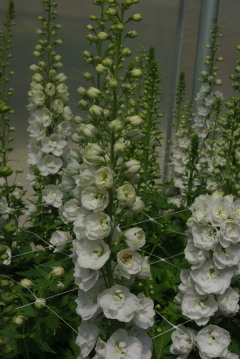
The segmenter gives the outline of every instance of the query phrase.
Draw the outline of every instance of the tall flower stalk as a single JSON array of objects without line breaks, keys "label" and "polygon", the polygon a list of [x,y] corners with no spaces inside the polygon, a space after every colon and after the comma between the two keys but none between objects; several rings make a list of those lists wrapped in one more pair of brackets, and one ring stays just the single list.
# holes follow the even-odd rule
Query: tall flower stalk
[{"label": "tall flower stalk", "polygon": [[125,39],[137,37],[136,31],[128,28],[132,22],[141,20],[141,14],[127,15],[129,10],[138,0],[117,1],[113,0],[97,0],[93,3],[99,7],[99,15],[89,17],[94,23],[87,26],[90,32],[86,37],[95,48],[92,52],[84,51],[85,59],[93,69],[83,75],[91,85],[77,88],[80,95],[79,107],[83,110],[81,116],[75,118],[76,128],[73,140],[78,143],[80,155],[74,150],[70,155],[67,167],[71,172],[72,176],[63,182],[62,186],[73,182],[69,198],[59,210],[62,218],[73,227],[75,238],[73,242],[73,259],[75,266],[74,274],[76,283],[79,287],[79,294],[77,300],[77,312],[82,318],[76,342],[81,350],[81,357],[85,358],[95,350],[95,358],[127,357],[151,358],[152,341],[145,331],[152,327],[154,320],[153,300],[135,290],[138,279],[150,278],[150,268],[147,258],[141,254],[140,248],[145,245],[145,234],[141,228],[129,225],[125,229],[128,218],[143,210],[144,204],[137,191],[135,179],[141,168],[140,162],[136,159],[134,152],[129,159],[128,151],[134,141],[139,141],[139,122],[143,121],[141,117],[134,113],[129,113],[129,106],[133,105],[134,100],[129,98],[133,85],[142,75],[142,70],[131,65],[124,71],[125,58],[131,56],[131,49],[124,47]]}]

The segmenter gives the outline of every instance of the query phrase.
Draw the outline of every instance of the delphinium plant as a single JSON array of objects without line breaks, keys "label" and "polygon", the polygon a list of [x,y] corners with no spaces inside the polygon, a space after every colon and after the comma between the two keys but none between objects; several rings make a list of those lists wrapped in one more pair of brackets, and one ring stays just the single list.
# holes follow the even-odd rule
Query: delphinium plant
[{"label": "delphinium plant", "polygon": [[[18,269],[15,273],[15,280],[20,283],[15,290],[15,294],[18,299],[17,315],[25,319],[16,327],[11,329],[12,336],[17,340],[16,346],[19,355],[28,358],[33,355],[40,358],[53,357],[57,354],[62,355],[70,355],[71,338],[74,333],[73,328],[77,326],[77,318],[73,316],[74,310],[74,303],[71,299],[75,289],[73,281],[72,264],[68,250],[71,240],[70,229],[67,225],[59,216],[58,210],[65,195],[59,186],[66,156],[69,150],[67,141],[71,134],[73,114],[68,104],[69,98],[68,88],[66,84],[67,77],[60,70],[62,66],[61,57],[57,51],[62,42],[58,37],[58,32],[61,26],[55,22],[57,17],[57,2],[50,0],[42,0],[45,15],[37,17],[41,25],[36,33],[40,37],[33,53],[38,62],[29,67],[33,71],[28,108],[30,113],[28,131],[30,136],[28,162],[30,168],[28,177],[31,181],[34,192],[28,201],[27,209],[24,213],[25,222],[21,228],[21,250],[16,248],[13,259],[14,263],[18,263]],[[49,303],[47,297],[51,297]]]},{"label": "delphinium plant", "polygon": [[75,119],[76,129],[72,139],[79,144],[79,155],[72,151],[67,167],[72,176],[64,177],[63,186],[74,184],[69,192],[69,198],[59,210],[61,216],[67,223],[73,223],[73,230],[75,237],[73,244],[73,254],[75,283],[79,286],[76,311],[82,317],[76,341],[81,350],[81,358],[93,357],[98,358],[136,358],[150,358],[152,354],[152,343],[147,331],[153,326],[155,313],[153,301],[137,283],[151,276],[148,258],[142,251],[146,241],[144,232],[141,227],[132,226],[134,215],[144,210],[144,203],[138,193],[137,175],[141,170],[141,163],[136,157],[136,152],[130,152],[131,145],[139,140],[139,127],[144,121],[142,116],[129,110],[134,105],[135,97],[129,97],[135,82],[143,75],[141,68],[125,64],[125,59],[131,55],[131,50],[125,46],[125,40],[136,37],[138,33],[129,26],[135,21],[141,21],[141,14],[129,14],[132,7],[138,0],[117,1],[113,0],[97,0],[93,3],[99,8],[99,15],[91,15],[92,24],[87,26],[90,32],[87,37],[93,47],[91,51],[84,51],[84,56],[91,69],[83,75],[87,85],[78,87],[78,91],[81,96],[78,104],[82,112]]},{"label": "delphinium plant", "polygon": [[10,0],[8,3],[8,7],[5,18],[2,23],[2,28],[0,32],[0,273],[0,351],[4,356],[13,358],[15,354],[14,341],[9,332],[5,330],[7,326],[23,321],[22,317],[17,315],[15,311],[16,303],[15,284],[11,277],[15,274],[16,267],[11,264],[11,259],[13,248],[19,245],[19,237],[18,220],[24,208],[22,197],[24,193],[23,187],[16,181],[18,174],[23,171],[19,169],[15,171],[12,168],[10,155],[13,149],[12,145],[13,139],[12,134],[15,129],[11,124],[11,117],[14,112],[11,102],[11,97],[13,94],[13,89],[9,86],[9,82],[14,73],[10,68],[10,65],[13,31],[15,25],[14,20],[15,16],[14,1]]}]

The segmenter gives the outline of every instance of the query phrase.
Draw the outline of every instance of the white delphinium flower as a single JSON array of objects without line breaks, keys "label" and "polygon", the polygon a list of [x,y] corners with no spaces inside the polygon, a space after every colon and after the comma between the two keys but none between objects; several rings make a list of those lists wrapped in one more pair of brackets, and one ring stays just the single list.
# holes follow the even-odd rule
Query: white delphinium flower
[{"label": "white delphinium flower", "polygon": [[201,268],[195,269],[191,271],[191,276],[195,283],[196,291],[200,294],[223,294],[225,290],[229,287],[234,273],[234,269],[228,267],[221,270],[216,267],[212,259],[207,260]]},{"label": "white delphinium flower", "polygon": [[56,208],[59,208],[62,204],[62,202],[63,194],[61,190],[56,187],[58,186],[52,185],[48,185],[47,188],[43,189],[42,194],[43,202],[47,204],[47,205],[51,205]]},{"label": "white delphinium flower", "polygon": [[109,189],[113,186],[114,178],[114,172],[108,167],[100,167],[95,173],[94,180],[94,184],[100,189]]},{"label": "white delphinium flower", "polygon": [[145,331],[138,328],[136,328],[132,327],[129,331],[129,335],[135,337],[140,340],[140,341],[142,345],[142,359],[151,359],[152,357],[152,350],[153,344],[151,338],[147,335]]},{"label": "white delphinium flower", "polygon": [[0,200],[0,214],[4,214],[3,215],[7,213],[9,213],[10,209],[8,206],[8,203],[6,198],[4,197],[3,196]]},{"label": "white delphinium flower", "polygon": [[185,257],[190,264],[192,264],[192,269],[194,269],[200,267],[210,256],[209,252],[205,250],[199,248],[195,246],[191,240],[189,240],[184,250]]},{"label": "white delphinium flower", "polygon": [[109,258],[110,256],[110,251],[109,247],[102,239],[89,241],[88,239],[83,239],[79,240],[74,240],[73,243],[73,251],[77,256],[77,261],[80,267],[96,270],[97,270],[103,267],[103,266]]},{"label": "white delphinium flower", "polygon": [[74,222],[76,219],[78,215],[80,207],[78,201],[74,199],[66,201],[62,208],[59,208],[59,213],[61,218],[65,223]]},{"label": "white delphinium flower", "polygon": [[42,140],[41,144],[42,146],[41,148],[42,152],[47,153],[51,153],[56,156],[58,157],[62,155],[63,153],[64,148],[66,147],[67,143],[62,137],[60,134],[53,134],[48,137],[46,137]]},{"label": "white delphinium flower", "polygon": [[227,354],[223,354],[225,355],[218,358],[222,359],[239,359],[239,356],[236,354],[229,351],[228,350]]},{"label": "white delphinium flower", "polygon": [[81,350],[81,355],[84,359],[85,358],[87,357],[94,347],[98,337],[99,333],[99,329],[95,324],[90,321],[86,321],[82,320],[80,325],[78,329],[78,335],[76,341],[76,342],[79,346]]},{"label": "white delphinium flower", "polygon": [[239,223],[233,222],[231,219],[230,221],[226,221],[221,224],[219,232],[219,240],[222,246],[224,247],[228,247],[232,244],[235,244],[240,243],[240,227]]},{"label": "white delphinium flower", "polygon": [[195,283],[192,278],[191,274],[191,270],[189,269],[183,269],[180,274],[181,283],[180,284],[178,288],[179,288],[180,292],[184,293],[188,292],[195,292]]},{"label": "white delphinium flower", "polygon": [[[77,186],[81,187],[85,187],[90,186],[94,183],[96,170],[95,169],[92,165],[89,165],[85,163],[84,163],[80,165],[77,171],[77,175],[74,176],[75,182]],[[74,163],[78,161],[74,160],[73,163]],[[69,165],[68,166],[69,168]]]},{"label": "white delphinium flower", "polygon": [[70,232],[57,230],[52,235],[49,241],[51,244],[52,245],[55,247],[53,253],[56,253],[63,250],[69,241],[71,241],[72,237],[71,238]]},{"label": "white delphinium flower", "polygon": [[62,166],[63,162],[62,162],[61,158],[56,157],[53,155],[44,155],[40,161],[39,166],[38,166],[40,171],[43,176],[47,176],[50,175],[55,174],[59,171]]},{"label": "white delphinium flower", "polygon": [[234,316],[239,310],[239,297],[240,297],[239,293],[235,290],[229,286],[223,294],[217,295],[217,300],[219,308],[219,309],[225,317],[226,316]]},{"label": "white delphinium flower", "polygon": [[99,277],[99,271],[86,268],[80,267],[77,262],[77,257],[75,254],[73,257],[73,261],[75,262],[74,273],[75,282],[79,287],[82,290],[86,292],[87,291],[94,287]]},{"label": "white delphinium flower", "polygon": [[133,205],[136,199],[136,194],[135,190],[133,186],[129,184],[125,184],[116,189],[117,197],[118,200],[120,205],[123,206],[128,206]]},{"label": "white delphinium flower", "polygon": [[171,335],[172,343],[170,347],[170,350],[172,354],[177,355],[179,359],[186,359],[195,346],[194,344],[195,340],[195,334],[193,330],[182,325],[181,324]]},{"label": "white delphinium flower", "polygon": [[83,159],[84,162],[88,164],[93,164],[97,165],[101,163],[102,160],[103,150],[98,144],[94,143],[88,143],[88,144],[84,150]]},{"label": "white delphinium flower", "polygon": [[225,248],[218,244],[215,248],[213,252],[213,261],[217,268],[222,269],[226,267],[231,267],[237,265],[240,261],[240,245],[238,244],[233,244]]},{"label": "white delphinium flower", "polygon": [[137,250],[145,245],[145,234],[143,230],[141,228],[137,227],[133,227],[123,232],[123,234],[126,240],[127,245],[132,249]]},{"label": "white delphinium flower", "polygon": [[191,292],[189,293],[185,293],[183,296],[181,305],[182,313],[191,319],[195,321],[197,325],[206,325],[209,320],[211,316],[213,316],[218,309],[218,305],[213,295],[212,294],[206,295],[200,295],[196,293]]},{"label": "white delphinium flower", "polygon": [[215,358],[219,357],[224,356],[228,353],[228,347],[230,343],[231,340],[230,335],[228,331],[218,326],[214,325],[209,325],[198,332],[195,339],[198,347],[201,352],[205,355],[210,358]]},{"label": "white delphinium flower", "polygon": [[38,123],[39,124],[46,128],[47,127],[51,125],[53,116],[50,110],[45,107],[43,107],[39,109],[30,113],[29,123],[32,124]]},{"label": "white delphinium flower", "polygon": [[153,326],[154,322],[155,311],[154,310],[154,303],[152,299],[147,297],[142,293],[137,294],[138,302],[138,308],[136,312],[132,321],[135,325],[141,328],[146,330],[151,328]]},{"label": "white delphinium flower", "polygon": [[192,215],[192,219],[197,223],[203,225],[207,225],[209,221],[209,208],[211,204],[210,196],[206,195],[201,195],[197,197],[191,207]]},{"label": "white delphinium flower", "polygon": [[84,188],[81,195],[81,200],[83,207],[94,212],[99,212],[104,210],[107,206],[109,202],[108,196],[108,192],[104,190],[101,190],[93,186],[89,186]]},{"label": "white delphinium flower", "polygon": [[240,224],[240,200],[236,200],[236,202],[235,200],[232,207],[232,211],[231,215],[233,219],[236,223]]},{"label": "white delphinium flower", "polygon": [[92,212],[88,210],[83,207],[80,207],[78,211],[78,215],[77,217],[73,223],[74,227],[73,226],[73,231],[77,239],[80,239],[85,237],[85,228],[86,220],[87,216],[91,215]]},{"label": "white delphinium flower", "polygon": [[218,226],[222,223],[228,220],[231,214],[233,201],[233,197],[231,196],[219,197],[215,199],[213,194],[211,204],[209,208],[209,218],[213,226]]},{"label": "white delphinium flower", "polygon": [[191,229],[193,237],[193,241],[195,246],[204,250],[209,250],[213,248],[218,242],[218,238],[217,234],[215,230],[212,226],[208,225],[203,225],[195,224],[194,222]]},{"label": "white delphinium flower", "polygon": [[83,320],[88,320],[92,318],[96,313],[99,307],[97,299],[98,295],[98,291],[94,288],[87,291],[88,292],[79,289],[78,292],[78,296],[76,300],[74,301],[78,304],[77,305],[76,311],[78,315],[80,315]]},{"label": "white delphinium flower", "polygon": [[105,359],[106,357],[106,342],[105,342],[99,337],[96,344],[95,349],[96,354],[95,355],[93,358],[94,359]]},{"label": "white delphinium flower", "polygon": [[151,277],[151,274],[150,265],[148,261],[149,256],[145,256],[140,258],[142,259],[141,263],[141,270],[136,274],[137,278],[142,279],[147,279]]},{"label": "white delphinium flower", "polygon": [[103,311],[106,317],[112,319],[116,319],[122,322],[130,322],[133,318],[135,313],[138,309],[138,300],[136,296],[130,292],[128,288],[120,285],[115,285],[110,288],[105,290],[99,295],[98,299],[99,305]]},{"label": "white delphinium flower", "polygon": [[131,276],[136,274],[141,271],[141,264],[142,260],[140,255],[135,251],[131,249],[126,249],[119,251],[117,254],[117,258],[118,268],[120,272],[125,278],[129,279]]},{"label": "white delphinium flower", "polygon": [[133,336],[129,335],[129,333],[124,329],[118,329],[111,335],[106,344],[106,354],[105,358],[108,359],[144,359],[142,355],[142,344],[140,340]]},{"label": "white delphinium flower", "polygon": [[107,214],[98,212],[90,215],[86,217],[85,228],[85,232],[86,236],[89,240],[93,240],[105,238],[110,234],[111,230],[111,219]]}]

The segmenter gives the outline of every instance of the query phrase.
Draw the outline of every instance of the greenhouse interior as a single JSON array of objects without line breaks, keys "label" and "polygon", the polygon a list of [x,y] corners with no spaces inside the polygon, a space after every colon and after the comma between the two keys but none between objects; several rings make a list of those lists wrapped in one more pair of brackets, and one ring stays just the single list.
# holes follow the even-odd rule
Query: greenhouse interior
[{"label": "greenhouse interior", "polygon": [[239,310],[240,288],[240,32],[239,27],[240,1],[234,0],[1,0],[0,5],[0,359],[212,359],[240,359],[240,315]]}]

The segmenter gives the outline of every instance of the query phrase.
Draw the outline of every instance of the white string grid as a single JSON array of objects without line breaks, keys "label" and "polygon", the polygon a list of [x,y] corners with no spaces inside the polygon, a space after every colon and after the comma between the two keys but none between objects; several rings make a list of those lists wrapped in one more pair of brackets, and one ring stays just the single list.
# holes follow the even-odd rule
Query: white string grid
[{"label": "white string grid", "polygon": [[[32,305],[39,301],[44,306],[55,315],[69,327],[78,335],[78,331],[75,329],[51,308],[44,303],[38,298],[36,296],[29,288],[25,288],[35,297],[35,301],[21,306],[16,308],[16,310]],[[40,249],[36,249],[31,251],[20,254],[15,255],[10,258],[14,258],[26,255],[31,253],[38,252],[43,250],[56,248],[48,243],[42,238],[37,234],[22,227],[19,223],[19,228],[28,233],[35,235],[39,239],[43,241],[47,246]],[[180,326],[181,326],[191,321],[191,319],[181,324],[177,325],[173,324],[160,313],[155,310],[156,314],[160,315],[171,327],[171,328],[163,332],[158,334],[152,338],[152,340],[167,333],[168,332],[178,328],[181,331],[185,334],[187,334],[181,330]],[[166,258],[160,257],[146,251],[143,252],[152,256],[159,259],[157,261],[150,263],[151,265],[162,261],[168,264],[181,270],[182,269],[167,260],[184,254],[182,252]],[[157,224],[161,224],[155,220],[165,217],[163,215],[158,217],[153,218],[148,215],[144,213],[149,219],[139,222],[133,223],[132,226],[136,226],[136,225],[150,221],[155,222]],[[79,288],[75,288],[49,297],[43,299],[48,300],[52,298],[72,292]],[[177,214],[189,210],[188,208],[186,209],[170,213],[169,215]],[[0,274],[1,277],[9,278],[7,279],[12,280],[16,283],[22,285],[12,278]],[[66,256],[68,256],[65,252],[58,251]],[[179,234],[186,235],[183,233],[172,231],[173,232]],[[70,239],[64,242],[70,242]]]}]

